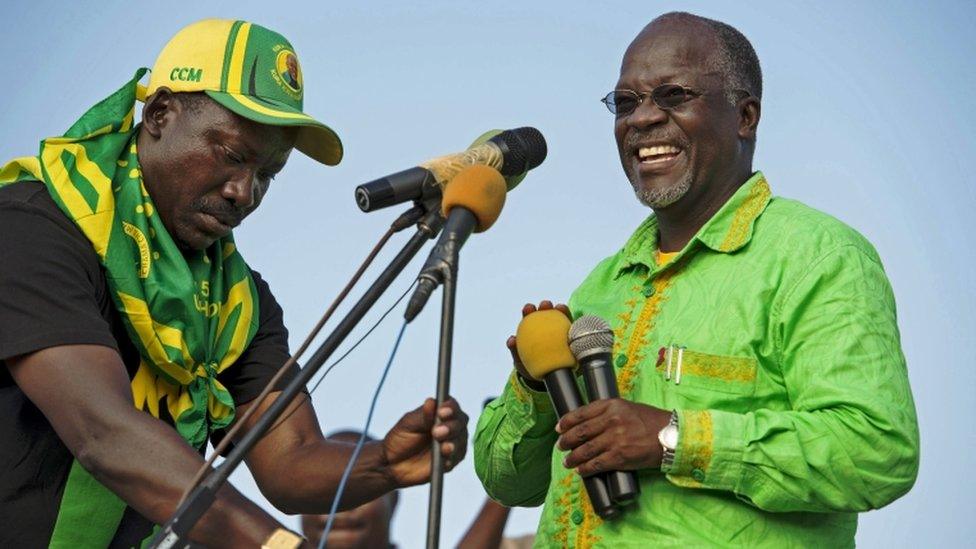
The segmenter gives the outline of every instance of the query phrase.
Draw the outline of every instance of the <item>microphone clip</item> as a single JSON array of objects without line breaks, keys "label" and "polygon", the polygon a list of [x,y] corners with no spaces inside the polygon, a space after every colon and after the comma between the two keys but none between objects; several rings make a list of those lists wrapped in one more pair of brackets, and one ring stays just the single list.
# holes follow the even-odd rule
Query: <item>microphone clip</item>
[{"label": "microphone clip", "polygon": [[423,309],[435,289],[445,282],[448,278],[454,279],[458,271],[459,253],[464,241],[455,234],[446,232],[434,247],[417,280],[417,287],[408,303],[404,316],[407,322],[411,322]]}]

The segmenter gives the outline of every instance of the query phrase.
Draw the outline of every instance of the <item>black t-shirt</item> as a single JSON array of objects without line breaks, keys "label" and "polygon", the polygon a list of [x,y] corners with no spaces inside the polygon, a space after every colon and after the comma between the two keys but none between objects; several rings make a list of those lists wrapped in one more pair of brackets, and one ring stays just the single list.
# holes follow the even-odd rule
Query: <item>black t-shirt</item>
[{"label": "black t-shirt", "polygon": [[[111,300],[104,272],[92,245],[74,223],[61,212],[41,182],[21,182],[0,187],[0,547],[46,547],[50,540],[73,457],[43,415],[12,380],[5,359],[54,346],[78,344],[97,344],[117,349],[132,379],[139,367],[139,357]],[[259,329],[253,340],[239,360],[217,377],[239,405],[254,399],[289,356],[281,309],[259,274],[252,271],[259,297]],[[112,545],[131,546],[150,533],[152,525],[131,508],[127,508]],[[298,371],[291,371],[278,385],[282,388]]]}]

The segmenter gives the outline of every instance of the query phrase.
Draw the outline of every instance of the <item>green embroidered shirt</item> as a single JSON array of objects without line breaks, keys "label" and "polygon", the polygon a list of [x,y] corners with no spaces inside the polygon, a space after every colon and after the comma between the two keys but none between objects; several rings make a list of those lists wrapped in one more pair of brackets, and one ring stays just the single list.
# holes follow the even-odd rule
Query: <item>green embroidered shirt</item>
[{"label": "green embroidered shirt", "polygon": [[536,539],[536,547],[752,546],[853,547],[858,512],[882,507],[907,492],[916,478],[919,455],[917,423],[898,332],[892,291],[875,250],[862,236],[839,221],[794,201],[773,197],[761,173],[755,173],[678,254],[664,265],[656,265],[657,225],[653,215],[643,223],[620,251],[599,263],[568,301],[574,318],[593,313],[609,321],[615,332],[614,361],[622,398],[678,412],[680,437],[672,466],[638,472],[642,491],[637,503],[618,520],[606,523],[594,514],[579,477],[561,465],[565,453],[554,449],[556,418],[547,394],[529,390],[513,373],[501,397],[489,404],[480,418],[475,437],[475,468],[490,496],[512,507],[545,504]]}]

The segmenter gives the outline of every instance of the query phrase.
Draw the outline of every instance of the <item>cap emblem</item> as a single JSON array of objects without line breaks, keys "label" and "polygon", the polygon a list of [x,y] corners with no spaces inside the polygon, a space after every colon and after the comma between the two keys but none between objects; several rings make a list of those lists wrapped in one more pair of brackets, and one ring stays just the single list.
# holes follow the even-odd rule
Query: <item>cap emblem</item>
[{"label": "cap emblem", "polygon": [[302,76],[300,67],[297,57],[292,50],[282,49],[277,54],[275,66],[275,73],[276,79],[291,95],[302,94]]}]

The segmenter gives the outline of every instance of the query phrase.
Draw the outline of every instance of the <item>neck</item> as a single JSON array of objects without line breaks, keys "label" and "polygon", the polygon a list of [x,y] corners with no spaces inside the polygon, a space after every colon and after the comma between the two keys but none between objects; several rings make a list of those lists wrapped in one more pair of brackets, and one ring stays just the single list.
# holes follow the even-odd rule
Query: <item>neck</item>
[{"label": "neck", "polygon": [[751,166],[744,166],[715,184],[692,185],[692,190],[674,204],[664,208],[655,209],[659,232],[658,249],[663,252],[673,252],[680,251],[752,175]]}]

